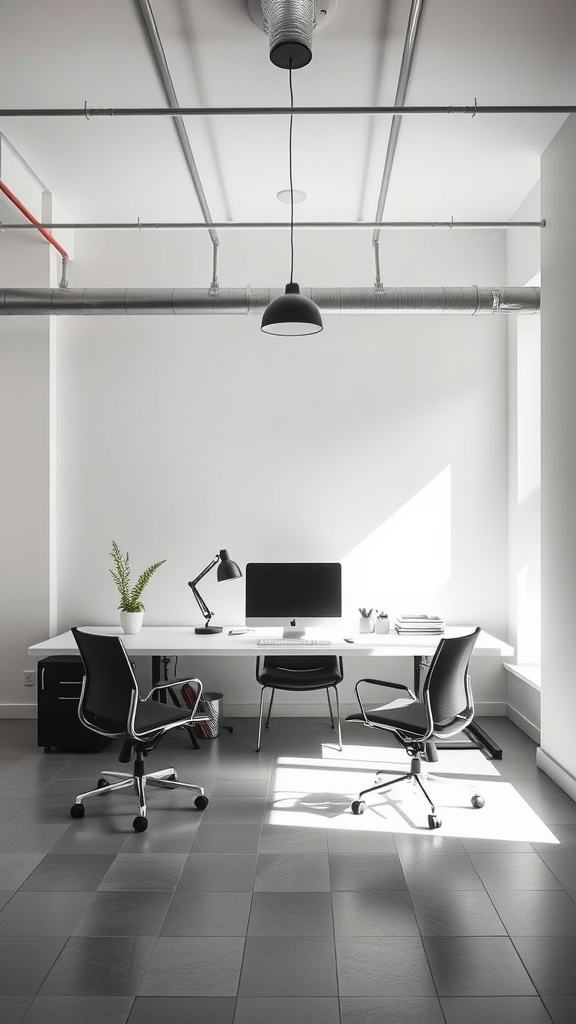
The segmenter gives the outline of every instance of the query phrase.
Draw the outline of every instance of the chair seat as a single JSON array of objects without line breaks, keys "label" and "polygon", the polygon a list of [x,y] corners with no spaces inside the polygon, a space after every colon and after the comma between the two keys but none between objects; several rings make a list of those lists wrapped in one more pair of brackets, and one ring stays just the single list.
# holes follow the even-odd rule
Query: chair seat
[{"label": "chair seat", "polygon": [[164,727],[180,720],[184,722],[190,720],[190,710],[175,707],[153,700],[149,700],[145,702],[138,702],[135,720],[135,728],[138,733],[152,732],[156,729]]},{"label": "chair seat", "polygon": [[[371,712],[366,710],[366,716],[369,722],[394,730],[398,730],[416,736],[422,736],[427,732],[428,728],[425,708],[422,703],[415,702],[404,707],[393,709],[387,712],[383,710]],[[346,721],[364,723],[363,714],[357,713],[347,717]]]}]

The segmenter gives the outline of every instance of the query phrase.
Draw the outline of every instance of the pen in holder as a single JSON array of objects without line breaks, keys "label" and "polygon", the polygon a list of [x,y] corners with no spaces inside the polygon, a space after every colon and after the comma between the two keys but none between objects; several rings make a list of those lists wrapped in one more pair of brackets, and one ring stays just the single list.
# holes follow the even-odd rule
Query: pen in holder
[{"label": "pen in holder", "polygon": [[359,633],[372,633],[375,629],[375,624],[373,616],[373,609],[367,610],[363,608],[360,608]]},{"label": "pen in holder", "polygon": [[379,612],[376,618],[375,628],[377,634],[387,634],[390,628],[388,615],[385,613]]}]

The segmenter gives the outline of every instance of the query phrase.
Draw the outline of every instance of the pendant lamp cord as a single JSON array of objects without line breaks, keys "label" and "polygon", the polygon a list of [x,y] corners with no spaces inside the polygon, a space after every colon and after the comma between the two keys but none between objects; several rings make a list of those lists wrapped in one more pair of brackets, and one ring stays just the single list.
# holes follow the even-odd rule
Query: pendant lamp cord
[{"label": "pendant lamp cord", "polygon": [[290,193],[290,240],[291,254],[290,277],[290,283],[293,284],[294,248],[294,199],[293,182],[292,157],[293,110],[294,104],[292,81],[292,59],[289,59],[289,66],[290,111],[289,144],[289,171]]}]

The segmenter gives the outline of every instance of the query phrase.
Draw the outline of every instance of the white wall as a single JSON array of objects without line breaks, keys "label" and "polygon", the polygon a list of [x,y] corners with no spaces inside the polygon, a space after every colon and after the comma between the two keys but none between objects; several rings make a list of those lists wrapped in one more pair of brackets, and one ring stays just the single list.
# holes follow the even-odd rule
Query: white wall
[{"label": "white wall", "polygon": [[576,436],[576,404],[574,400],[574,382],[576,378],[576,347],[574,343],[574,267],[576,263],[576,119],[573,115],[565,123],[542,157],[542,213],[548,223],[542,239],[542,640],[542,709],[540,765],[576,798],[576,748],[573,729],[576,712],[572,640],[576,610],[576,546],[574,542],[576,515],[576,461],[574,457],[574,440]]},{"label": "white wall", "polygon": [[[508,318],[508,572],[509,592],[508,613],[509,641],[515,648],[514,661],[524,667],[540,663],[541,605],[540,549],[540,315]],[[507,284],[514,285],[539,284],[541,229],[518,228],[507,231]],[[509,674],[507,691],[508,714],[535,739],[539,739],[540,721],[540,699],[538,690],[522,679]],[[514,214],[513,220],[540,220],[540,182]]]},{"label": "white wall", "polygon": [[[0,592],[0,713],[5,717],[24,717],[35,712],[36,690],[23,687],[23,670],[35,667],[27,653],[28,646],[45,638],[49,628],[49,383],[50,327],[48,318],[29,317],[15,318],[0,317],[0,557],[2,586]],[[28,285],[34,287],[49,286],[49,245],[30,235],[18,235],[0,236],[0,274],[4,287]]]},{"label": "white wall", "polygon": [[[359,605],[369,603],[394,613],[417,605],[506,637],[506,321],[505,317],[363,316],[326,316],[324,333],[314,338],[278,339],[262,336],[256,317],[77,317],[58,320],[58,630],[76,623],[108,623],[117,619],[115,591],[108,572],[111,538],[129,550],[136,571],[161,558],[168,558],[145,592],[146,623],[199,624],[200,617],[187,583],[223,545],[241,565],[251,560],[341,560],[344,567],[345,622],[354,629]],[[70,276],[72,286],[196,286],[210,282],[210,247],[205,237],[150,233],[78,235]],[[505,244],[503,232],[384,232],[382,243],[382,274],[389,285],[499,284],[505,279]],[[297,237],[296,276],[304,285],[363,285],[373,280],[372,248],[367,233],[315,234]],[[283,284],[287,268],[287,235],[230,232],[222,239],[219,276],[222,286]],[[257,699],[252,666],[210,660],[196,667],[209,689],[223,689],[228,707],[252,709]],[[243,621],[243,581],[217,585],[214,573],[203,581],[202,592],[220,624]],[[475,669],[475,695],[486,710],[504,711],[505,683],[499,661],[482,658]],[[343,699],[352,701],[352,683],[365,669],[356,662]],[[387,671],[406,674],[407,665],[387,665]]]}]

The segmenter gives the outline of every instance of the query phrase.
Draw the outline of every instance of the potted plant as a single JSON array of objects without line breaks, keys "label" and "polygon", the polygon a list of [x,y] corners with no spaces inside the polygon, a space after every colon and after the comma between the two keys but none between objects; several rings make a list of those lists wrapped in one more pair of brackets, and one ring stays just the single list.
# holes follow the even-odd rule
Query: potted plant
[{"label": "potted plant", "polygon": [[122,629],[125,634],[135,634],[139,632],[142,626],[144,607],[141,598],[143,591],[154,573],[167,559],[164,559],[153,564],[142,572],[133,586],[131,582],[131,570],[128,552],[124,555],[115,541],[113,541],[111,554],[114,564],[114,568],[110,572],[119,592],[120,598],[119,606]]}]

